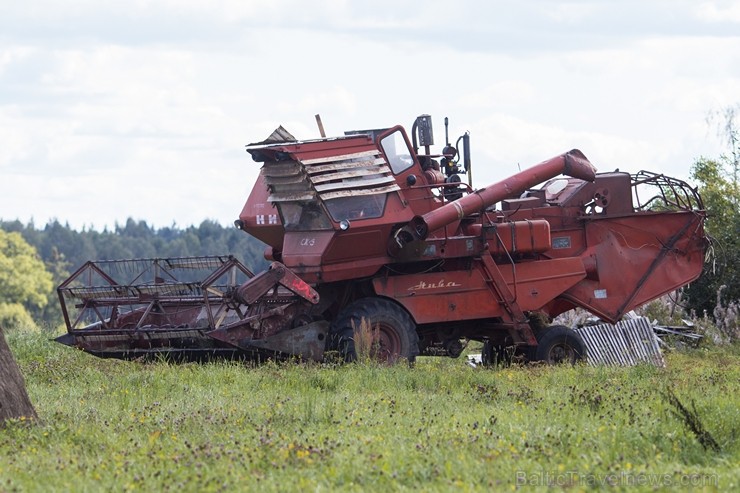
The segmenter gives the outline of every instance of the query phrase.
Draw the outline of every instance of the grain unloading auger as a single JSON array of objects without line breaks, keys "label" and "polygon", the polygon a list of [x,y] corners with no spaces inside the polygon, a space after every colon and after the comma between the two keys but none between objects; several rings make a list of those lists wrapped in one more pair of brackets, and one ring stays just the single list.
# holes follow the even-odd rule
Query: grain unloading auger
[{"label": "grain unloading auger", "polygon": [[[554,317],[578,306],[612,323],[630,310],[688,283],[700,276],[706,247],[703,205],[697,191],[681,181],[645,171],[632,175],[622,172],[598,173],[582,153],[575,149],[476,191],[459,177],[471,172],[468,134],[434,154],[431,118],[425,115],[415,121],[410,138],[402,127],[350,132],[341,137],[297,141],[281,127],[265,141],[246,148],[254,160],[262,164],[261,173],[235,225],[268,245],[264,255],[273,264],[257,276],[231,257],[113,261],[111,266],[145,265],[144,272],[122,281],[102,269],[100,261],[86,264],[58,289],[69,332],[58,340],[101,356],[130,357],[151,353],[182,355],[239,354],[295,355],[321,361],[327,349],[353,360],[355,334],[364,327],[372,338],[371,353],[381,360],[414,359],[418,354],[458,357],[468,340],[484,341],[484,359],[492,360],[498,349],[510,348],[531,359],[550,361],[581,358],[585,349],[580,338],[569,328],[549,325]],[[178,277],[173,270],[207,264],[213,270],[200,276]],[[70,318],[68,308],[75,306],[78,316]]]}]

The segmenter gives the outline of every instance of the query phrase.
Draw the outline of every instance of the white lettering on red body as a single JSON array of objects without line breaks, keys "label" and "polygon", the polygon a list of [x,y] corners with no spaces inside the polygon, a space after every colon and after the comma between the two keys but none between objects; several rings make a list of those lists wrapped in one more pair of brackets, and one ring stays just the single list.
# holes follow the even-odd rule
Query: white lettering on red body
[{"label": "white lettering on red body", "polygon": [[460,287],[463,285],[453,281],[446,281],[442,279],[435,283],[428,283],[424,281],[421,281],[417,284],[406,289],[409,291],[424,290],[438,289]]}]

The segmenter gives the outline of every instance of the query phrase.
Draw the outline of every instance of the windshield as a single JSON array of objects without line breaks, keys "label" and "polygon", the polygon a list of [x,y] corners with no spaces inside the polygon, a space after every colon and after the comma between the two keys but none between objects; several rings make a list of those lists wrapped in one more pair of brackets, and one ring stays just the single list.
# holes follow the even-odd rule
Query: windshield
[{"label": "windshield", "polygon": [[375,218],[382,216],[384,211],[385,203],[387,194],[377,194],[373,195],[359,195],[336,198],[326,201],[326,205],[333,219],[338,222],[347,219],[351,220]]},{"label": "windshield", "polygon": [[401,130],[398,130],[380,140],[380,145],[384,153],[393,173],[398,174],[404,171],[413,165],[413,157]]}]

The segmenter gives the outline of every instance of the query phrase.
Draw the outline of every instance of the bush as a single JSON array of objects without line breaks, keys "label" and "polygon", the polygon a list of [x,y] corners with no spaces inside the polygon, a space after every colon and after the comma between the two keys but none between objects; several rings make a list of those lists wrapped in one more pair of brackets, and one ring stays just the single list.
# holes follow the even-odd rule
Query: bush
[{"label": "bush", "polygon": [[9,330],[18,329],[23,329],[38,330],[38,327],[24,306],[18,303],[10,303],[0,302],[0,326],[1,326]]}]

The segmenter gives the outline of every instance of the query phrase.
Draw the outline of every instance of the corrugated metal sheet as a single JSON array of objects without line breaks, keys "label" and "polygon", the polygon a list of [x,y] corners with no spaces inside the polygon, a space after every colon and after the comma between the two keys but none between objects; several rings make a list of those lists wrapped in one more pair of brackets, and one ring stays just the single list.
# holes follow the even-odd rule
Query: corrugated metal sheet
[{"label": "corrugated metal sheet", "polygon": [[616,324],[606,324],[587,326],[576,329],[583,339],[587,347],[587,362],[592,366],[604,365],[619,366],[634,366],[641,363],[646,363],[661,367],[666,365],[656,336],[649,320],[644,317],[634,319],[621,321]]}]

